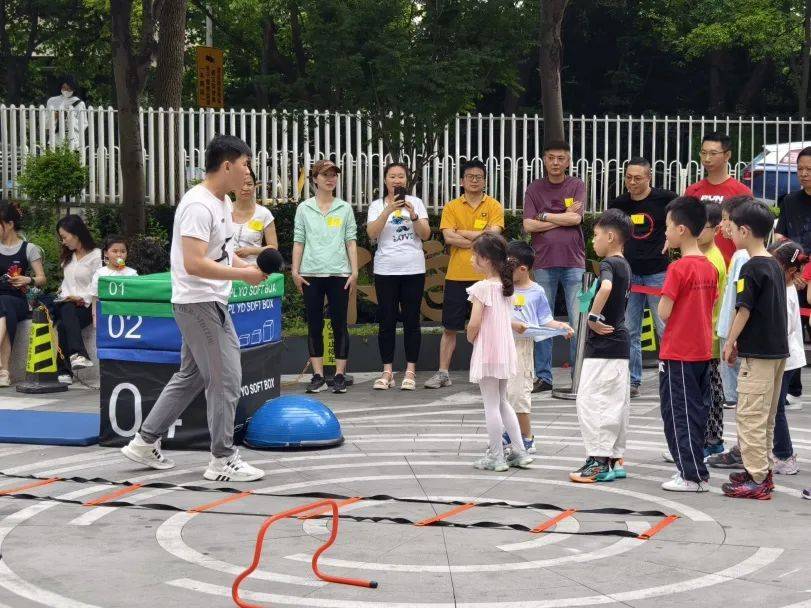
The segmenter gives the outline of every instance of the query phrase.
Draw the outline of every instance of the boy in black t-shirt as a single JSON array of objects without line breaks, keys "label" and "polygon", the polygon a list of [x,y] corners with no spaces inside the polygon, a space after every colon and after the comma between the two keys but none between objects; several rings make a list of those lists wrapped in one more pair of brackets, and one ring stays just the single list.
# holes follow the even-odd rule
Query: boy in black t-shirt
[{"label": "boy in black t-shirt", "polygon": [[630,407],[630,385],[629,366],[630,344],[629,335],[625,322],[625,310],[629,295],[631,270],[623,255],[623,247],[631,233],[631,219],[620,210],[610,209],[603,213],[595,225],[594,248],[597,255],[605,257],[600,266],[599,287],[592,303],[588,319],[588,333],[576,401],[579,421],[587,456],[586,464],[569,475],[573,482],[588,483],[626,478],[623,461]]},{"label": "boy in black t-shirt", "polygon": [[738,356],[742,359],[738,380],[738,402],[736,414],[737,431],[745,472],[730,474],[730,482],[721,486],[725,496],[769,500],[774,484],[772,478],[772,449],[775,419],[786,358],[788,357],[786,288],[784,274],[780,265],[766,250],[764,240],[772,229],[773,217],[769,209],[761,203],[753,201],[738,207],[731,212],[732,238],[736,246],[746,248],[751,257],[743,266],[736,287],[736,313],[723,353],[723,360],[732,365]]}]

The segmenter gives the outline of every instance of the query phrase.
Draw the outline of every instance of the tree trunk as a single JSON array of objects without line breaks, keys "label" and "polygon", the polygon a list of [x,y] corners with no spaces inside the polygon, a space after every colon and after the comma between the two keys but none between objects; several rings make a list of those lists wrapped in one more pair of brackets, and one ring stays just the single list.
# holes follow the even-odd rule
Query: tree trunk
[{"label": "tree trunk", "polygon": [[726,97],[725,84],[723,79],[724,65],[724,60],[723,51],[719,50],[715,50],[710,53],[709,62],[710,77],[709,80],[709,109],[711,113],[719,114],[725,112],[726,102]]},{"label": "tree trunk", "polygon": [[740,92],[735,105],[735,111],[740,114],[748,114],[753,111],[752,107],[753,101],[757,98],[761,97],[764,82],[771,72],[773,65],[771,58],[766,58],[757,63],[751,72],[749,77]]},{"label": "tree trunk", "polygon": [[798,96],[798,110],[801,117],[805,118],[809,118],[809,96],[811,96],[811,90],[808,89],[811,84],[811,0],[806,0],[805,4],[804,19],[804,40],[801,75],[799,83]]},{"label": "tree trunk", "polygon": [[154,90],[155,106],[166,109],[171,108],[177,109],[181,107],[184,67],[184,60],[186,21],[188,0],[165,0],[159,16],[160,32],[157,48],[157,68],[155,74]]},{"label": "tree trunk", "polygon": [[[165,110],[181,108],[182,102],[186,23],[188,0],[166,0],[159,15],[160,32],[157,47],[157,63],[154,84],[154,105]],[[177,202],[182,194],[180,190],[180,180],[175,179],[174,193],[169,191],[170,178],[169,173],[169,161],[170,155],[174,157],[174,174],[182,164],[177,146],[170,146],[169,138],[165,136],[163,155],[166,170],[163,184],[158,184],[166,194],[165,202],[172,203]],[[182,115],[175,114],[174,120],[175,143],[177,141]],[[168,133],[170,116],[167,112],[158,118]]]},{"label": "tree trunk", "polygon": [[111,28],[111,44],[116,97],[118,113],[118,128],[122,182],[122,222],[125,236],[132,237],[145,231],[145,175],[143,157],[143,146],[140,133],[139,116],[140,102],[145,83],[147,70],[155,51],[155,15],[161,13],[161,0],[143,0],[141,21],[139,29],[140,41],[136,49],[132,37],[132,0],[110,0]]},{"label": "tree trunk", "polygon": [[544,143],[556,140],[563,140],[565,133],[564,129],[561,81],[561,66],[562,50],[561,27],[568,0],[541,0],[540,11],[539,72],[544,125]]}]

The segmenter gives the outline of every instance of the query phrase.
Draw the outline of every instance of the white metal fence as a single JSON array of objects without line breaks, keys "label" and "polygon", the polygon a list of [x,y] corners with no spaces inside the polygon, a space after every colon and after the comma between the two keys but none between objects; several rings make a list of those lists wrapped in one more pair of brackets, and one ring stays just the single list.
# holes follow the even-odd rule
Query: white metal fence
[{"label": "white metal fence", "polygon": [[[338,195],[361,209],[379,195],[383,166],[392,159],[361,114],[251,110],[170,110],[142,109],[140,119],[146,177],[147,203],[175,204],[190,181],[202,179],[205,143],[216,134],[233,134],[245,140],[252,149],[263,200],[295,201],[310,194],[310,184],[304,177],[314,161],[327,157],[342,166]],[[811,122],[797,119],[725,117],[568,116],[564,126],[573,151],[572,173],[587,181],[590,210],[599,210],[622,190],[623,165],[631,156],[645,156],[654,167],[654,184],[681,192],[687,184],[700,178],[702,171],[698,153],[702,136],[709,131],[725,131],[733,138],[732,172],[740,178],[747,164],[767,145],[811,140]],[[415,191],[433,210],[459,194],[458,170],[461,163],[470,158],[481,158],[488,166],[488,192],[510,209],[520,209],[527,184],[542,175],[543,119],[536,115],[478,115],[459,116],[441,131],[433,154],[421,166]],[[0,105],[0,173],[3,196],[21,196],[16,179],[30,154],[38,154],[56,143],[60,132],[69,132],[78,118],[73,111],[55,113],[42,107]],[[83,163],[89,167],[89,184],[82,197],[85,202],[111,203],[121,201],[120,153],[115,109],[90,107],[85,112],[87,129],[80,130],[77,148]],[[776,192],[763,191],[755,195],[775,199]],[[420,159],[411,156],[407,160],[414,167]]]}]

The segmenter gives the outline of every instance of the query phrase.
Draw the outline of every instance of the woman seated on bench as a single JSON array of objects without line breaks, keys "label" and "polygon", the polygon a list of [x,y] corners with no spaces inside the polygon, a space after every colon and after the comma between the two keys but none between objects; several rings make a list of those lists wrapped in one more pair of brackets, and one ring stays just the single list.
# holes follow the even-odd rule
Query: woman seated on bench
[{"label": "woman seated on bench", "polygon": [[97,247],[86,225],[78,215],[68,215],[57,221],[57,232],[62,244],[60,258],[63,271],[63,278],[55,304],[59,343],[62,356],[59,380],[68,384],[72,382],[73,371],[94,366],[88,355],[82,336],[82,330],[92,324],[92,301],[91,282],[94,275],[101,265],[101,251]]},{"label": "woman seated on bench", "polygon": [[43,287],[46,282],[42,259],[42,252],[39,247],[22,239],[19,235],[22,216],[19,208],[16,204],[3,200],[0,204],[0,387],[10,387],[9,365],[12,347],[18,322],[30,318],[30,311],[26,294],[30,286]]}]

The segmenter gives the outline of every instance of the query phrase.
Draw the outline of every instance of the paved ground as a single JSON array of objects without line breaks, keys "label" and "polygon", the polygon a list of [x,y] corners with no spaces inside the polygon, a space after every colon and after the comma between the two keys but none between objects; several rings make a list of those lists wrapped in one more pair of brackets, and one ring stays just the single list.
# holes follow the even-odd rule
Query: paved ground
[{"label": "paved ground", "polygon": [[[345,395],[323,397],[340,417],[347,440],[341,448],[309,452],[245,452],[245,456],[263,465],[269,476],[253,488],[257,493],[330,492],[354,497],[386,494],[400,498],[548,504],[579,511],[542,535],[506,527],[515,523],[531,528],[561,513],[551,507],[524,509],[496,506],[472,508],[448,520],[460,523],[497,522],[496,528],[416,527],[402,520],[418,521],[453,508],[446,504],[365,500],[346,506],[338,540],[321,561],[324,571],[380,581],[376,590],[321,583],[312,574],[307,559],[328,534],[325,520],[286,520],[271,529],[260,571],[244,585],[246,598],[263,605],[336,608],[476,606],[480,608],[615,605],[639,607],[706,606],[811,607],[811,502],[799,499],[799,489],[811,485],[811,410],[788,413],[803,473],[779,480],[771,502],[735,501],[718,495],[725,474],[713,474],[714,493],[702,495],[667,494],[658,487],[674,470],[659,457],[664,445],[654,379],[647,377],[642,398],[633,400],[627,480],[593,486],[571,485],[565,476],[583,460],[574,404],[542,396],[533,401],[539,456],[530,470],[494,474],[474,470],[469,464],[484,448],[486,437],[479,393],[458,373],[452,388],[436,391],[374,393],[367,378]],[[230,606],[230,583],[250,560],[257,531],[265,515],[306,503],[312,499],[251,495],[200,514],[186,511],[232,494],[154,487],[120,497],[143,505],[162,503],[182,507],[181,512],[0,498],[0,608],[46,606],[65,608],[117,607]],[[201,474],[207,455],[193,452],[173,453],[178,469],[159,473],[137,470],[111,449],[0,445],[0,470],[17,475],[104,477],[117,480],[204,484]],[[92,390],[76,388],[53,403],[0,390],[0,406],[93,411],[99,395]],[[95,483],[57,482],[30,490],[30,494],[88,502],[112,492],[111,486]],[[644,531],[663,519],[655,514],[610,514],[581,511],[609,508],[672,513],[681,518],[648,541],[600,531]],[[400,523],[357,520],[362,516],[400,518]],[[0,492],[23,482],[0,477]],[[727,431],[732,441],[735,415],[727,413]]]}]

